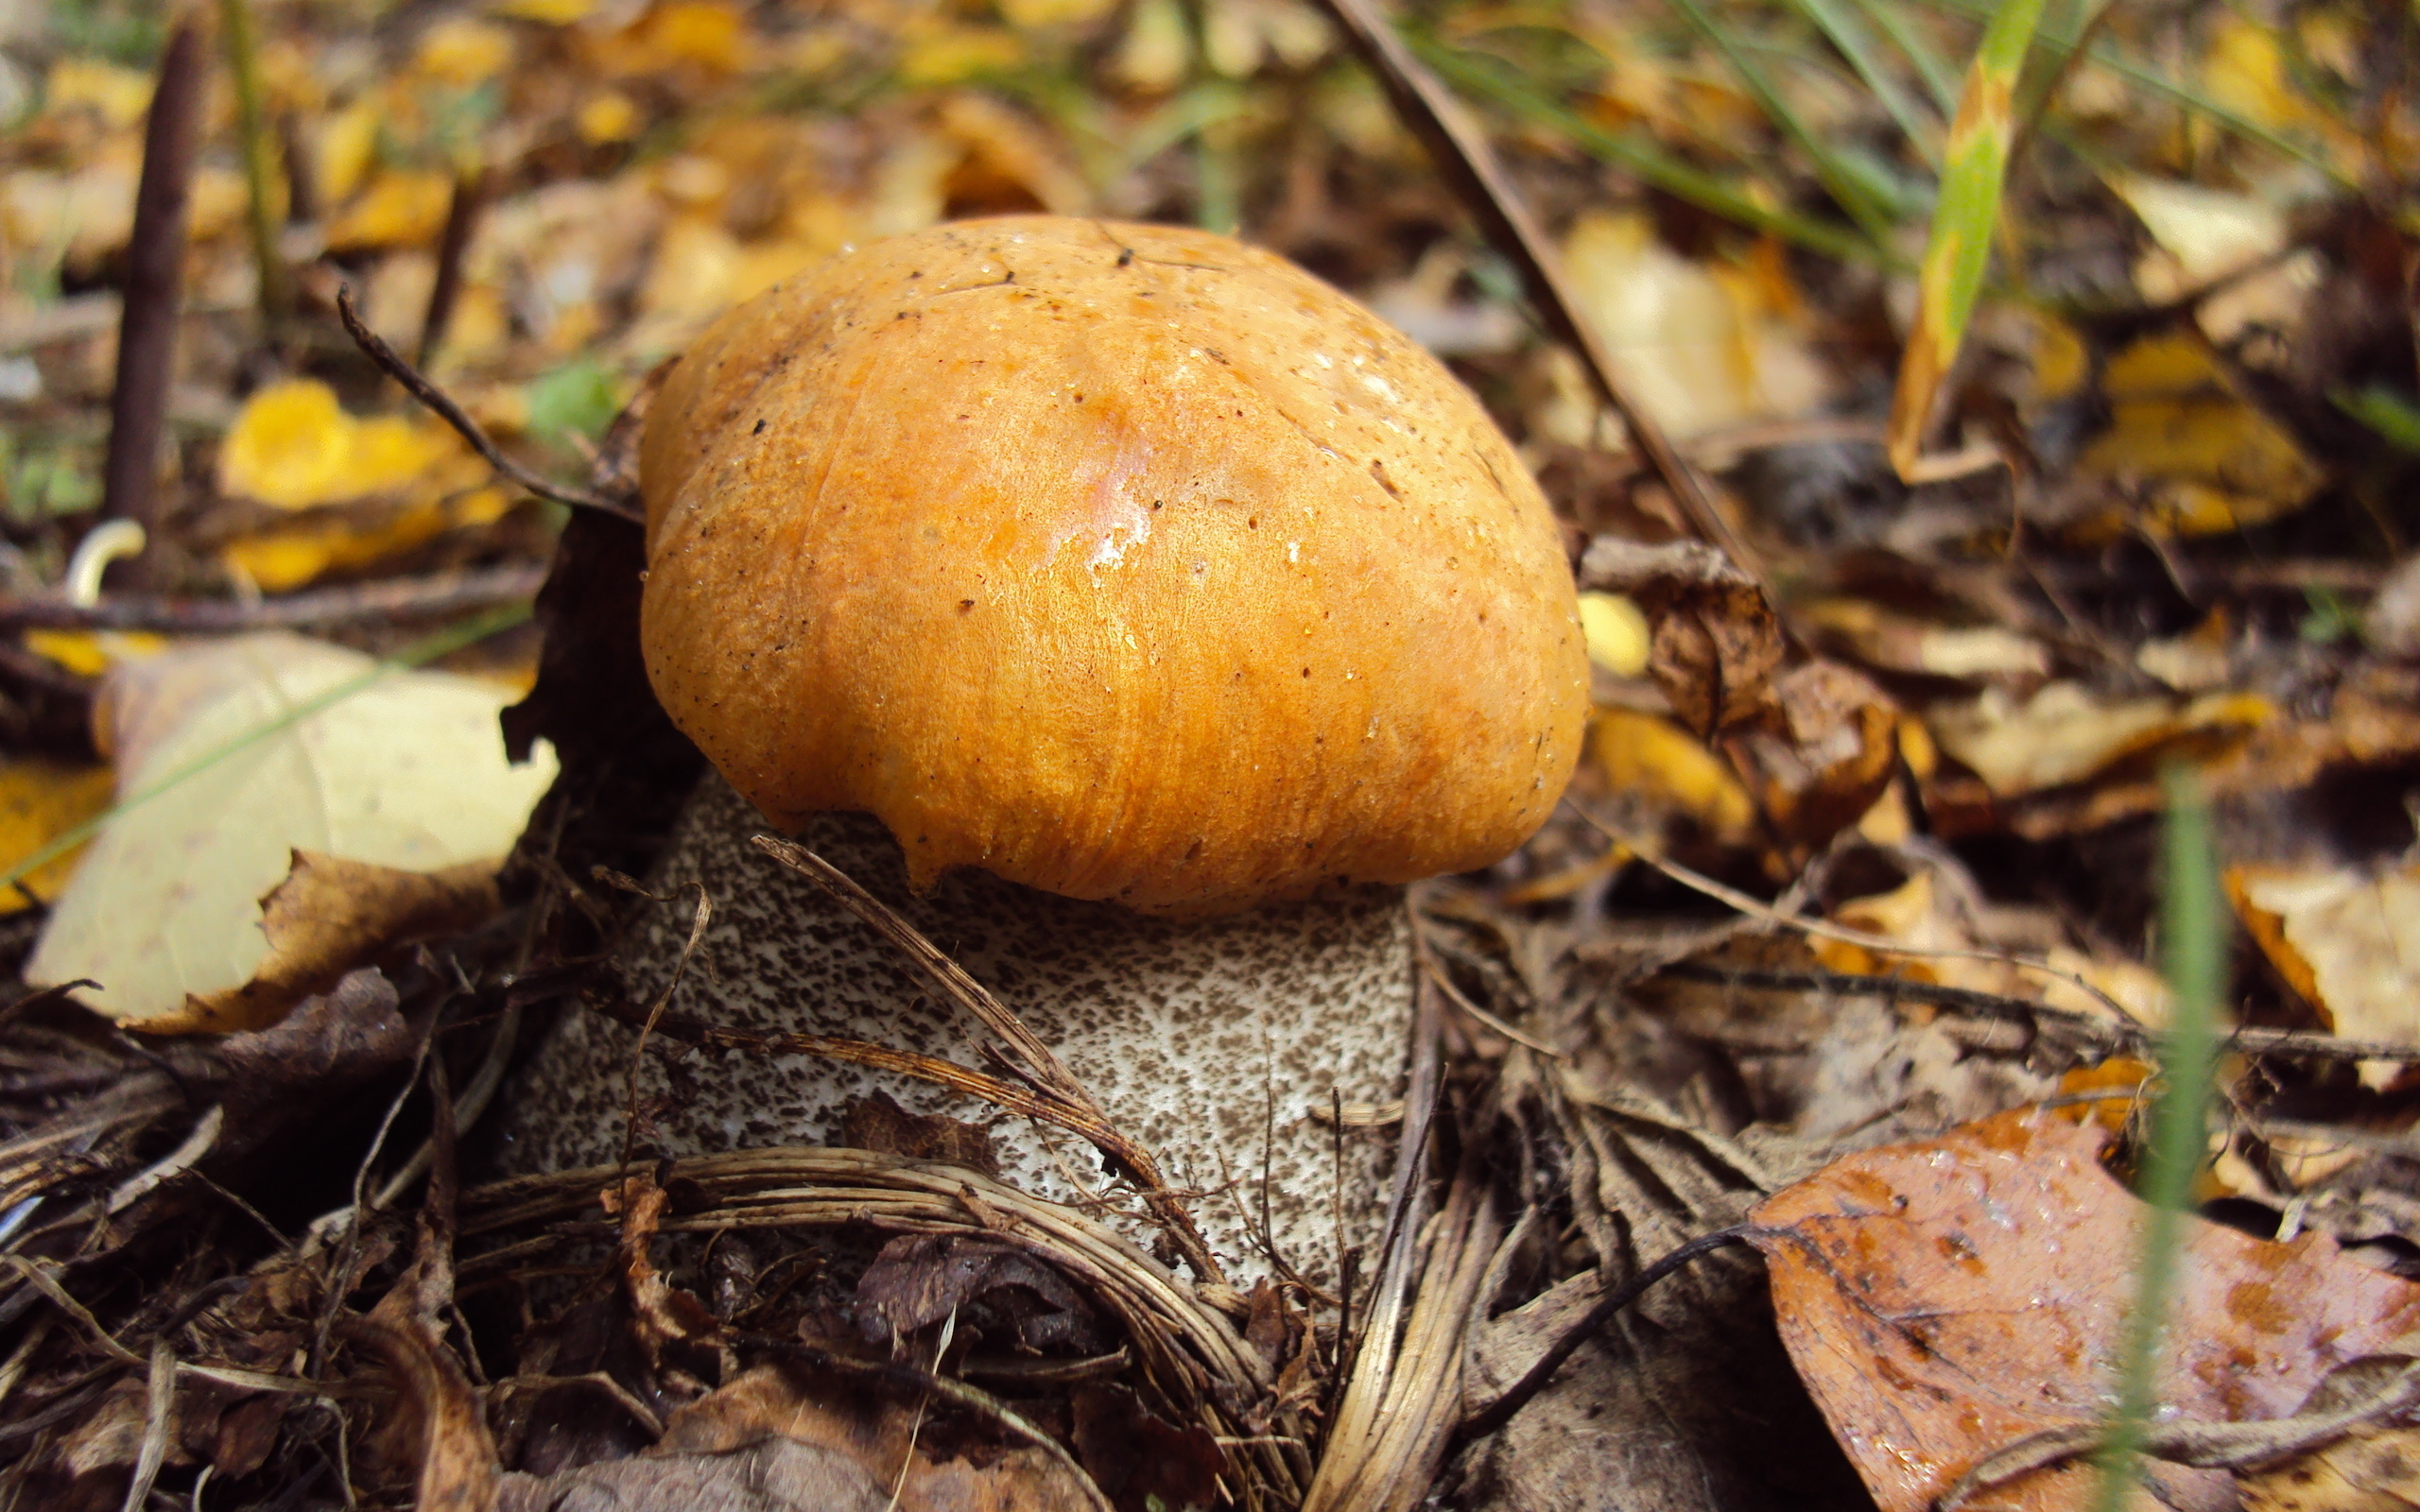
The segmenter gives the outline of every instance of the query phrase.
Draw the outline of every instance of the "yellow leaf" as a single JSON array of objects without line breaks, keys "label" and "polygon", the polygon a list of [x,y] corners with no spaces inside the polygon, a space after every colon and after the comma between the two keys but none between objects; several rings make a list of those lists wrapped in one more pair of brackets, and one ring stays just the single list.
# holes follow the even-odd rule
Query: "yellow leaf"
[{"label": "yellow leaf", "polygon": [[1745,833],[1754,820],[1754,807],[1746,791],[1727,766],[1694,737],[1668,719],[1626,710],[1599,710],[1590,726],[1590,747],[1598,766],[1616,793],[1637,796],[1687,815],[1719,838],[1735,838]]},{"label": "yellow leaf", "polygon": [[354,421],[352,430],[352,444],[342,483],[345,490],[341,497],[358,497],[398,490],[422,476],[441,461],[459,453],[451,432],[436,430],[399,416],[380,416]]},{"label": "yellow leaf", "polygon": [[[73,766],[37,759],[0,761],[0,855],[9,865],[42,849],[64,833],[107,809],[112,796],[112,777],[107,765]],[[21,881],[20,886],[0,893],[0,914],[17,912],[30,905],[26,894],[45,901],[55,896],[73,871],[81,848],[44,864]]]},{"label": "yellow leaf", "polygon": [[2275,519],[2303,507],[2325,480],[2324,471],[2303,455],[2290,435],[2238,395],[2204,343],[2191,334],[2150,336],[2111,359],[2103,378],[2111,407],[2111,425],[2088,445],[2076,463],[2079,472],[2111,479],[2138,496],[2140,523],[2155,531],[2187,536],[2220,533]]},{"label": "yellow leaf", "polygon": [[168,644],[164,638],[148,632],[71,631],[33,629],[24,634],[26,647],[72,672],[88,677],[98,677],[115,662],[131,657],[152,654]]},{"label": "yellow leaf", "polygon": [[261,926],[268,951],[241,987],[188,994],[180,1009],[129,1025],[151,1034],[224,1033],[262,1029],[277,1023],[302,999],[333,989],[344,975],[374,954],[413,940],[439,937],[475,926],[495,913],[500,903],[493,862],[484,859],[432,871],[404,869],[296,850],[289,872],[261,902]]},{"label": "yellow leaf", "polygon": [[2239,736],[2275,715],[2273,706],[2255,696],[2216,694],[2181,707],[2163,697],[2106,702],[2075,682],[2054,682],[2019,704],[1996,688],[1970,703],[1928,710],[1927,723],[1942,748],[1975,771],[1996,796],[2008,798],[2086,781],[2121,761],[2145,754],[2191,734]]},{"label": "yellow leaf", "polygon": [[954,83],[983,74],[1001,72],[1017,67],[1026,60],[1026,44],[1016,33],[998,27],[951,25],[915,30],[897,62],[900,78],[910,85],[928,86]]},{"label": "yellow leaf", "polygon": [[[510,693],[479,680],[437,673],[390,671],[362,684],[377,664],[360,654],[291,635],[266,633],[184,649],[112,671],[100,695],[96,720],[112,733],[122,791],[138,791],[216,754],[164,799],[118,813],[101,832],[58,901],[25,974],[40,986],[86,977],[105,984],[85,1000],[118,1019],[147,1019],[182,1010],[188,996],[241,988],[268,952],[258,900],[287,873],[296,848],[413,871],[433,871],[504,855],[554,773],[550,755],[518,768],[507,763],[495,718]],[[271,735],[228,749],[300,704],[349,683],[360,688]]]},{"label": "yellow leaf", "polygon": [[[2248,931],[2285,982],[2317,1011],[2333,1033],[2353,1039],[2420,1044],[2420,868],[2404,866],[2377,870],[2352,867],[2303,869],[2264,867],[2231,867],[2225,876],[2228,893]],[[2376,1086],[2392,1077],[2394,1067],[2377,1073],[2365,1063],[2362,1079]]]},{"label": "yellow leaf", "polygon": [[1589,591],[1579,595],[1579,612],[1589,659],[1594,663],[1622,677],[1637,677],[1644,673],[1649,662],[1651,634],[1643,612],[1627,596]]},{"label": "yellow leaf", "polygon": [[92,108],[111,129],[123,130],[137,125],[147,114],[155,84],[150,75],[89,58],[66,57],[53,63],[44,84],[44,110],[54,112],[79,108]]},{"label": "yellow leaf", "polygon": [[642,120],[637,108],[628,95],[617,91],[608,90],[591,97],[579,108],[575,117],[575,127],[582,140],[593,146],[598,146],[626,142],[637,135]]},{"label": "yellow leaf", "polygon": [[365,95],[324,117],[318,126],[315,157],[319,172],[320,192],[334,204],[349,199],[365,180],[375,155],[382,115],[375,101]]},{"label": "yellow leaf", "polygon": [[515,48],[511,32],[492,24],[458,16],[438,20],[424,32],[413,60],[414,70],[424,77],[459,88],[475,86],[497,76],[510,64]]},{"label": "yellow leaf", "polygon": [[219,491],[285,509],[301,509],[397,491],[424,482],[468,482],[468,477],[445,479],[446,464],[462,462],[468,455],[452,433],[433,421],[389,417],[356,419],[342,410],[333,391],[317,380],[288,380],[264,387],[248,399],[222,444],[219,460]]},{"label": "yellow leaf", "polygon": [[1686,260],[1663,246],[1644,215],[1593,213],[1582,216],[1565,240],[1565,268],[1586,318],[1641,401],[1675,437],[1692,436],[1762,418],[1811,410],[1824,395],[1812,358],[1788,326],[1763,312],[1775,288],[1752,269],[1712,268]]},{"label": "yellow leaf", "polygon": [[328,249],[339,251],[431,243],[441,234],[451,202],[452,181],[445,174],[430,171],[387,171],[375,178],[362,195],[335,218],[327,230]]},{"label": "yellow leaf", "polygon": [[264,592],[278,593],[300,587],[329,572],[364,566],[422,545],[457,523],[449,507],[436,501],[422,501],[368,524],[349,520],[318,520],[276,527],[232,541],[220,548],[220,559]]},{"label": "yellow leaf", "polygon": [[247,400],[226,436],[219,455],[219,490],[225,495],[249,498],[282,508],[303,508],[345,496],[342,480],[352,454],[354,421],[343,411],[332,388],[315,380],[287,380],[265,386]]},{"label": "yellow leaf", "polygon": [[596,9],[597,0],[500,0],[490,8],[494,14],[545,25],[567,26],[585,19]]},{"label": "yellow leaf", "polygon": [[719,72],[735,72],[743,66],[751,42],[745,19],[736,8],[720,0],[668,0],[654,7],[632,30],[632,39],[658,65],[687,62]]},{"label": "yellow leaf", "polygon": [[1115,8],[1116,0],[999,0],[999,11],[1011,26],[1024,29],[1078,25],[1098,20]]},{"label": "yellow leaf", "polygon": [[70,266],[88,267],[125,246],[130,234],[139,163],[131,154],[109,152],[67,174],[20,166],[0,177],[0,221],[5,221],[9,242],[18,248],[62,253]]},{"label": "yellow leaf", "polygon": [[1136,0],[1126,32],[1110,62],[1111,73],[1120,83],[1148,94],[1165,94],[1182,82],[1190,68],[1192,46],[1184,14],[1175,0]]}]

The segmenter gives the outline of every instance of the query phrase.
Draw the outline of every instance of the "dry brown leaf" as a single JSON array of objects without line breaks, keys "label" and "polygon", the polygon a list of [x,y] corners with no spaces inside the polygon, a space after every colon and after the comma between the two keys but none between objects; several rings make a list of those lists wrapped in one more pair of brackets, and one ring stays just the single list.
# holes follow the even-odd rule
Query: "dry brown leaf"
[{"label": "dry brown leaf", "polygon": [[659,1444],[637,1458],[549,1477],[505,1476],[505,1509],[556,1506],[577,1486],[631,1498],[612,1504],[660,1505],[768,1512],[794,1507],[803,1512],[878,1512],[883,1507],[960,1509],[964,1512],[1057,1512],[1098,1504],[1062,1466],[1040,1449],[1023,1445],[961,1455],[952,1452],[966,1436],[940,1432],[935,1404],[919,1404],[911,1392],[870,1388],[859,1375],[816,1379],[769,1366],[747,1371],[716,1392],[670,1415]]},{"label": "dry brown leaf", "polygon": [[[2144,1209],[2100,1167],[2104,1134],[2033,1109],[2016,1109],[1917,1143],[1889,1146],[1848,1158],[1767,1201],[1755,1214],[1785,1344],[1883,1512],[1921,1512],[1978,1461],[2034,1433],[2098,1421],[2106,1411],[2113,1358],[2133,1297],[2132,1265]],[[2316,1234],[2277,1246],[2208,1223],[2193,1223],[2182,1249],[2158,1396],[2164,1413],[2204,1421],[2256,1421],[2293,1415],[2334,1367],[2360,1356],[2399,1352],[2420,1322],[2420,1287],[2346,1259]],[[2014,1512],[2049,1512],[2082,1505],[2095,1480],[2089,1465],[2070,1464],[2031,1474],[1995,1491],[1991,1504]],[[2208,1492],[2211,1473],[2158,1465],[2152,1472],[2175,1493]]]},{"label": "dry brown leaf", "polygon": [[1754,726],[1731,736],[1725,743],[1735,765],[1754,784],[1763,811],[1781,836],[1804,846],[1818,848],[1874,806],[1896,768],[1898,710],[1868,678],[1838,662],[1818,660],[1792,668],[1773,681],[1772,694],[1781,713],[1776,729]]},{"label": "dry brown leaf", "polygon": [[1760,715],[1772,707],[1771,681],[1782,663],[1785,647],[1779,626],[1756,583],[1713,549],[1690,541],[1650,545],[1599,535],[1585,552],[1580,575],[1583,588],[1624,594],[1643,611],[1651,628],[1648,670],[1684,725],[1707,736]]},{"label": "dry brown leaf", "polygon": [[396,945],[467,930],[492,916],[499,905],[493,864],[475,862],[434,872],[410,871],[297,850],[288,875],[260,901],[268,951],[243,987],[187,996],[182,1011],[129,1025],[152,1034],[224,1033],[266,1028],[281,1021],[296,1003],[331,989],[346,973]]}]

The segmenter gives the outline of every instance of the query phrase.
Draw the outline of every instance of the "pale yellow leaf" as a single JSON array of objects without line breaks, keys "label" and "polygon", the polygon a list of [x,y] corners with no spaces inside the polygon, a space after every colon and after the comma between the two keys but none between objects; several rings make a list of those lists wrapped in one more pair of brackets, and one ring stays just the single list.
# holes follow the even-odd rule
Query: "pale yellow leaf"
[{"label": "pale yellow leaf", "polygon": [[[38,985],[89,977],[105,985],[87,999],[113,1018],[147,1019],[180,1010],[187,995],[240,988],[266,952],[258,900],[284,876],[296,848],[411,870],[432,871],[506,854],[554,773],[550,755],[516,768],[506,762],[496,715],[514,695],[492,683],[438,673],[389,671],[363,689],[217,761],[161,797],[120,815],[102,831],[58,902],[26,975]],[[139,791],[275,721],[303,701],[375,668],[359,653],[285,634],[261,634],[181,651],[116,669],[103,686],[96,721],[116,758],[121,793]]]}]

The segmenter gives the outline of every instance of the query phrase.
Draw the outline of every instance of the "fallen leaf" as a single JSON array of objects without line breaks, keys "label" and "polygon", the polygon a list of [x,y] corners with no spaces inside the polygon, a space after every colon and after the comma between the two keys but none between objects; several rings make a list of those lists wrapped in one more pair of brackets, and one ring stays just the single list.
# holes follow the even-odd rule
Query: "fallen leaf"
[{"label": "fallen leaf", "polygon": [[1758,586],[1720,554],[1698,542],[1679,541],[1652,546],[1600,534],[1589,545],[1580,569],[1582,589],[1624,594],[1642,610],[1652,628],[1648,669],[1683,723],[1703,736],[1759,715],[1772,708],[1772,682],[1785,653],[1779,627]]},{"label": "fallen leaf", "polygon": [[1660,716],[1625,710],[1599,710],[1591,719],[1588,747],[1593,760],[1615,794],[1639,801],[1651,810],[1681,815],[1699,823],[1712,837],[1726,841],[1741,841],[1752,833],[1755,814],[1753,800],[1728,765],[1687,731]]},{"label": "fallen leaf", "polygon": [[1590,213],[1574,225],[1564,249],[1564,266],[1582,312],[1633,391],[1668,433],[1679,438],[1772,416],[1806,414],[1820,408],[1826,390],[1813,359],[1786,327],[1757,313],[1747,284],[1735,283],[1664,248],[1646,215]]},{"label": "fallen leaf", "polygon": [[2031,638],[1998,626],[1950,626],[1895,614],[1865,599],[1829,598],[1809,603],[1798,610],[1801,621],[1864,663],[1884,670],[1962,679],[2041,678],[2049,674],[2052,662],[2048,649]]},{"label": "fallen leaf", "polygon": [[[2261,866],[2230,867],[2224,876],[2227,892],[2247,930],[2285,983],[2316,1011],[2331,1031],[2349,1038],[2410,1044],[2420,1041],[2420,867],[2407,864],[2381,868],[2348,867],[2302,869]],[[2363,1078],[2382,1087],[2395,1068],[2364,1064]]]},{"label": "fallen leaf", "polygon": [[[2200,336],[2187,334],[2152,335],[2111,358],[2102,375],[2111,424],[2079,455],[2075,470],[2081,475],[2107,480],[2131,498],[2133,522],[2157,534],[2189,537],[2231,532],[2281,517],[2302,507],[2325,481],[2324,470],[2305,455],[2290,434],[2242,397]],[[2083,540],[2111,538],[2131,526],[2127,516],[2103,513],[2077,528]]]},{"label": "fallen leaf", "polygon": [[904,1156],[916,1160],[965,1165],[990,1176],[999,1175],[997,1158],[988,1129],[943,1115],[917,1115],[901,1107],[887,1091],[877,1088],[868,1096],[852,1098],[845,1104],[835,1144]]},{"label": "fallen leaf", "polygon": [[[1754,1213],[1785,1345],[1883,1512],[1922,1512],[1975,1463],[2037,1432],[2097,1423],[2105,1414],[2146,1210],[2100,1168],[2103,1132],[2023,1108],[1926,1141],[1852,1155],[1768,1200]],[[2273,1245],[2207,1222],[2191,1221],[2181,1252],[2157,1392],[2162,1417],[2238,1423],[2291,1416],[2336,1366],[2361,1356],[2398,1352],[2420,1323],[2420,1287],[2345,1258],[2322,1235]],[[2014,1512],[2082,1507],[2096,1480],[2089,1464],[2066,1463],[1999,1486],[1990,1504]],[[2172,1505],[2224,1488],[2211,1472],[2152,1465]]]},{"label": "fallen leaf", "polygon": [[887,1509],[949,1508],[971,1512],[1053,1512],[1097,1504],[1062,1461],[1025,1442],[956,1457],[933,1447],[945,1404],[856,1376],[765,1366],[750,1370],[720,1389],[670,1414],[659,1443],[639,1456],[543,1477],[509,1473],[503,1477],[502,1512],[529,1512],[572,1505],[731,1508],[735,1512],[881,1512]]},{"label": "fallen leaf", "polygon": [[[155,1019],[183,1011],[187,996],[239,988],[268,954],[257,901],[285,874],[294,849],[426,872],[503,856],[554,775],[550,754],[517,768],[507,764],[495,718],[511,695],[502,687],[447,674],[386,670],[359,653],[285,634],[260,634],[170,653],[114,670],[98,695],[96,720],[116,763],[120,796],[134,795],[215,755],[164,799],[123,811],[102,831],[59,900],[26,974],[36,986],[87,977],[106,984],[80,996],[116,1019]],[[302,704],[362,679],[364,686],[262,738],[259,731]]]},{"label": "fallen leaf", "polygon": [[2213,694],[2182,705],[2165,697],[2107,701],[2078,682],[2063,681],[2046,685],[2022,703],[1993,688],[1972,702],[1927,710],[1927,722],[1941,748],[1975,771],[1996,796],[2004,799],[2087,781],[2122,761],[2141,757],[2193,735],[2238,740],[2271,719],[2275,712],[2266,700],[2251,695]]},{"label": "fallen leaf", "polygon": [[[293,511],[396,490],[422,480],[445,462],[465,460],[469,455],[450,430],[433,421],[394,417],[356,418],[344,411],[332,388],[317,380],[298,379],[266,385],[247,399],[220,446],[218,479],[221,493]],[[466,474],[457,468],[456,483],[483,476],[475,464]]]},{"label": "fallen leaf", "polygon": [[2243,1512],[2404,1512],[2420,1507],[2420,1426],[2360,1427],[2340,1440],[2241,1478]]},{"label": "fallen leaf", "polygon": [[1178,1428],[1148,1411],[1131,1389],[1113,1384],[1079,1388],[1072,1400],[1073,1438],[1086,1470],[1119,1512],[1152,1512],[1156,1508],[1215,1505],[1226,1457],[1215,1435],[1198,1424]]},{"label": "fallen leaf", "polygon": [[910,1235],[889,1241],[860,1279],[856,1292],[870,1339],[899,1341],[939,1323],[980,1298],[1006,1316],[1022,1346],[1029,1349],[1064,1349],[1079,1353],[1098,1353],[1107,1346],[1090,1304],[1059,1272],[1014,1245],[959,1235]]},{"label": "fallen leaf", "polygon": [[422,170],[381,172],[327,227],[326,243],[331,252],[356,251],[386,248],[434,244],[442,229],[452,199],[453,180],[445,174]]},{"label": "fallen leaf", "polygon": [[[105,811],[112,799],[112,779],[108,766],[73,766],[35,757],[0,762],[0,855],[10,864],[42,849],[65,832]],[[80,848],[45,862],[0,897],[0,914],[13,913],[53,897],[72,875]]]},{"label": "fallen leaf", "polygon": [[1767,725],[1748,725],[1725,739],[1734,765],[1754,784],[1761,811],[1784,838],[1818,848],[1874,806],[1895,770],[1898,710],[1869,679],[1839,662],[1817,659],[1795,666],[1775,679],[1772,690],[1780,716]]},{"label": "fallen leaf", "polygon": [[302,999],[329,990],[348,972],[379,952],[417,939],[436,937],[473,927],[493,915],[500,904],[491,862],[475,862],[436,871],[414,871],[296,850],[289,874],[261,901],[262,927],[268,950],[245,985],[227,991],[188,994],[182,1012],[129,1025],[149,1033],[217,1033],[262,1028],[279,1022]]}]

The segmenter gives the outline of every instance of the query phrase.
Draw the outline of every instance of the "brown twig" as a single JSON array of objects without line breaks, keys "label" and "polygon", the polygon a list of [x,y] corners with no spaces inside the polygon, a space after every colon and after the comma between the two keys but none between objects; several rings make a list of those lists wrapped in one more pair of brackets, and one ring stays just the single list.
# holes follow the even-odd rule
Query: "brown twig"
[{"label": "brown twig", "polygon": [[460,406],[364,324],[354,304],[350,285],[339,285],[337,295],[337,313],[349,335],[365,355],[417,400],[445,421],[494,469],[528,493],[571,507],[592,509],[635,523],[643,523],[643,514],[631,504],[586,490],[550,483],[504,454]]},{"label": "brown twig", "polygon": [[485,200],[486,176],[477,168],[465,168],[457,174],[437,254],[436,271],[417,350],[417,364],[424,369],[432,365],[448,327],[462,286],[464,259]]},{"label": "brown twig", "polygon": [[145,148],[130,243],[104,482],[103,515],[155,526],[161,514],[157,480],[173,365],[205,70],[202,35],[190,17],[176,27],[164,53],[146,129]]},{"label": "brown twig", "polygon": [[544,565],[518,563],[407,578],[375,581],[249,601],[113,595],[90,606],[48,598],[0,598],[0,630],[33,628],[153,631],[174,634],[206,634],[270,628],[302,628],[409,617],[432,617],[532,598],[544,580]]},{"label": "brown twig", "polygon": [[1047,1103],[1063,1108],[1066,1116],[1048,1120],[1080,1134],[1131,1177],[1156,1219],[1202,1281],[1223,1283],[1224,1276],[1176,1194],[1169,1189],[1150,1154],[1114,1127],[1098,1103],[1046,1045],[991,993],[910,924],[846,875],[808,850],[772,835],[757,835],[752,843],[774,860],[804,876],[897,947],[943,993],[1001,1040],[1011,1067],[1028,1080]]},{"label": "brown twig", "polygon": [[1550,336],[1574,350],[1603,402],[1622,417],[1639,452],[1643,453],[1700,536],[1754,578],[1774,606],[1781,601],[1763,564],[1724,520],[1701,478],[1615,370],[1610,352],[1582,318],[1549,242],[1498,166],[1490,145],[1440,80],[1415,57],[1370,0],[1321,0],[1326,11],[1385,90],[1397,114],[1424,146],[1443,176],[1495,249],[1517,269],[1534,311]]}]

